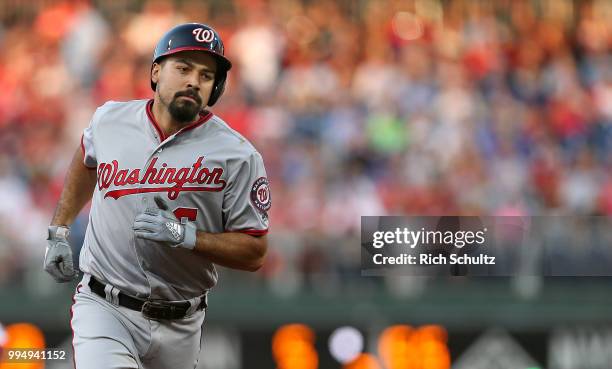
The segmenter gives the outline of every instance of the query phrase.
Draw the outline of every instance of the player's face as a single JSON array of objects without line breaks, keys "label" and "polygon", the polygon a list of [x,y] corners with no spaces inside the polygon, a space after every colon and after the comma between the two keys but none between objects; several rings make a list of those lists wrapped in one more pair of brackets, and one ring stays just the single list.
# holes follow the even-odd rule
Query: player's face
[{"label": "player's face", "polygon": [[155,64],[152,73],[152,79],[157,82],[157,91],[161,101],[167,108],[172,117],[179,122],[188,123],[197,119],[198,113],[202,110],[209,98],[213,87],[216,68],[215,58],[206,53],[195,51],[185,51],[173,55],[164,60],[161,64]]}]

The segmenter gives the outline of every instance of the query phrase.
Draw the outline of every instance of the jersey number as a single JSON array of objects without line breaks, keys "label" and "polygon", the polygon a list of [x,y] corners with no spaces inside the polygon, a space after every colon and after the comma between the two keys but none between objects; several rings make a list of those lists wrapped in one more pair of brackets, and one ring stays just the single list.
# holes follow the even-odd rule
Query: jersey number
[{"label": "jersey number", "polygon": [[180,220],[183,218],[187,218],[190,221],[196,221],[197,215],[197,209],[193,208],[178,207],[180,208],[176,208],[173,212],[176,217]]}]

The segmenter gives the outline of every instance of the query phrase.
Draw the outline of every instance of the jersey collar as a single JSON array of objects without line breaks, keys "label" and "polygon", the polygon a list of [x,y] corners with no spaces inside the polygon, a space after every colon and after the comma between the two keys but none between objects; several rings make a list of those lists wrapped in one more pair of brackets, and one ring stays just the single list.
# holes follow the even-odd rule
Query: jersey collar
[{"label": "jersey collar", "polygon": [[[160,142],[164,141],[168,138],[160,127],[154,116],[152,112],[153,100],[154,99],[150,99],[146,105],[146,112],[149,120],[160,138]],[[207,122],[211,118],[213,114],[210,112],[205,110],[200,112],[200,118],[196,121],[182,128],[174,134],[177,135],[181,133],[195,128]]]}]

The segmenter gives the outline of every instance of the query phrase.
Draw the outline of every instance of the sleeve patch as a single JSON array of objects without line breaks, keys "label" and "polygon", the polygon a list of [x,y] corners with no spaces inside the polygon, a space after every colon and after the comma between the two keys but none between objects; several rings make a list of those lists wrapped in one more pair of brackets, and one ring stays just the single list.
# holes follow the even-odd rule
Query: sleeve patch
[{"label": "sleeve patch", "polygon": [[253,184],[251,188],[251,192],[250,197],[253,204],[258,210],[264,213],[270,209],[271,205],[271,196],[269,187],[269,183],[266,177],[259,177]]}]

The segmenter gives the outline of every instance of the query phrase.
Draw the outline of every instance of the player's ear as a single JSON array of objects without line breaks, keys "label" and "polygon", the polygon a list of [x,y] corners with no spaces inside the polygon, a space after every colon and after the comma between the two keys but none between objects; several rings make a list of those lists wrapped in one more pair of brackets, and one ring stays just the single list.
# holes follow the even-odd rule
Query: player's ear
[{"label": "player's ear", "polygon": [[155,63],[152,65],[151,74],[151,79],[153,83],[157,84],[159,80],[159,74],[161,70],[161,64],[159,63]]}]

